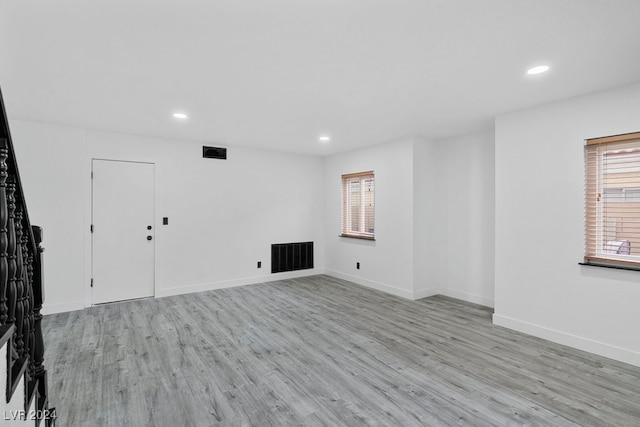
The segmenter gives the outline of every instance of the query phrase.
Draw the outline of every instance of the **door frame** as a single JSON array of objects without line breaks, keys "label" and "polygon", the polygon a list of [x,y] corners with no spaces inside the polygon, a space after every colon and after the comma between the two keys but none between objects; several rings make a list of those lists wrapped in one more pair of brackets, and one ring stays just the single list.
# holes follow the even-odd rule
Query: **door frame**
[{"label": "door frame", "polygon": [[89,202],[87,205],[87,212],[85,224],[86,236],[85,244],[88,249],[87,253],[88,255],[85,259],[85,271],[86,283],[84,299],[84,308],[93,307],[93,289],[91,285],[91,281],[93,274],[93,234],[90,227],[93,223],[93,164],[94,160],[105,161],[131,163],[150,164],[154,166],[153,181],[153,212],[154,242],[153,273],[153,299],[157,294],[157,264],[156,260],[157,256],[157,236],[158,236],[156,224],[156,169],[157,165],[155,161],[99,157],[89,156],[88,171],[87,175],[89,178],[87,187],[89,196]]}]

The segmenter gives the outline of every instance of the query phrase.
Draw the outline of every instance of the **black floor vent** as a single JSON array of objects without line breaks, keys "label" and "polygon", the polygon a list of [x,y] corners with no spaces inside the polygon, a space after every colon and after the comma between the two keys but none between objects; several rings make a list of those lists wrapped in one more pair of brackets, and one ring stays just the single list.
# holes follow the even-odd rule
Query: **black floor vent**
[{"label": "black floor vent", "polygon": [[271,272],[274,273],[314,268],[313,242],[298,242],[296,243],[272,244],[272,254],[271,261],[272,267]]}]

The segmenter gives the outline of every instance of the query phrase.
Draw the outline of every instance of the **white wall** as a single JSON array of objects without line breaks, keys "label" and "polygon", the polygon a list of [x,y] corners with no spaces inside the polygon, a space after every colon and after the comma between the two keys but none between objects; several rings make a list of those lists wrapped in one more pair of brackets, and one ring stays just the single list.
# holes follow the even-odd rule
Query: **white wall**
[{"label": "white wall", "polygon": [[[326,272],[330,274],[403,297],[417,299],[436,294],[443,294],[475,303],[493,306],[494,257],[494,225],[493,132],[485,132],[458,138],[436,141],[415,137],[328,157],[325,162],[326,202]],[[338,237],[340,230],[340,175],[374,169],[376,176],[376,242],[370,242]],[[361,270],[355,270],[356,262],[361,262]]]},{"label": "white wall", "polygon": [[[325,186],[325,217],[326,273],[407,298],[413,298],[413,139],[405,139],[364,149],[337,154],[325,158],[324,178]],[[338,237],[341,231],[341,175],[371,170],[375,172],[375,241]],[[355,269],[358,261],[361,266],[360,270]]]},{"label": "white wall", "polygon": [[89,166],[85,164],[85,133],[82,129],[16,121],[9,122],[31,224],[43,227],[43,252],[44,292],[45,302],[43,312],[76,310],[84,307],[84,285],[88,285],[85,263],[87,259],[85,251],[85,192],[90,191],[89,174]]},{"label": "white wall", "polygon": [[442,159],[439,155],[441,149],[437,143],[423,138],[414,138],[413,166],[414,176],[413,208],[414,212],[414,254],[414,299],[445,292],[443,287],[446,282],[445,271],[442,267],[446,261],[444,258],[446,245],[446,223],[447,219],[445,210],[447,194],[444,187],[445,177],[440,175]]},{"label": "white wall", "polygon": [[[492,233],[484,215],[492,194],[484,194],[488,184],[485,158],[493,153],[486,135],[436,142],[414,137],[323,159],[232,147],[227,162],[201,158],[201,144],[96,131],[15,120],[11,125],[32,222],[44,227],[46,298],[45,313],[80,309],[91,304],[90,274],[91,158],[102,158],[152,162],[156,163],[156,296],[160,296],[258,282],[287,275],[269,275],[270,243],[309,240],[316,241],[316,269],[302,274],[322,272],[326,262],[328,273],[401,296],[413,299],[440,293],[490,305],[491,291],[485,291],[492,272],[481,268],[488,263],[490,239],[483,238],[480,246],[469,242],[465,253],[472,260],[464,269],[449,260],[452,250],[447,243],[460,238],[455,232],[464,233],[467,239]],[[346,173],[373,169],[376,173],[376,242],[339,238],[340,228],[340,176]],[[455,181],[470,181],[469,187],[452,195],[449,190],[460,186]],[[161,226],[161,217],[169,217],[169,226]],[[254,266],[257,260],[264,262],[261,271]],[[355,262],[361,262],[361,269],[356,271]],[[452,228],[452,224],[462,224],[463,228]]]},{"label": "white wall", "polygon": [[[202,144],[197,143],[93,131],[13,120],[11,126],[32,222],[44,226],[46,300],[43,312],[48,313],[82,308],[91,304],[90,273],[90,232],[91,203],[90,170],[92,158],[153,162],[156,166],[156,297],[323,272],[324,263],[323,228],[323,171],[321,158],[229,147],[227,161],[202,158]],[[315,270],[270,275],[270,244],[306,240],[315,241]],[[169,217],[169,225],[163,227],[161,219]],[[263,261],[262,269],[256,269],[256,261]]]},{"label": "white wall", "polygon": [[640,272],[615,270],[577,265],[583,258],[583,141],[589,138],[640,131],[640,84],[625,87],[500,116],[496,120],[495,160],[496,164],[495,323],[558,342],[634,364],[640,366]]},{"label": "white wall", "polygon": [[492,307],[494,303],[494,253],[495,249],[494,204],[494,132],[490,131],[437,141],[440,191],[442,192],[441,201],[441,210],[444,220],[442,229],[444,234],[440,236],[439,251],[441,255],[439,266],[444,270],[441,274],[441,293],[456,298]]}]

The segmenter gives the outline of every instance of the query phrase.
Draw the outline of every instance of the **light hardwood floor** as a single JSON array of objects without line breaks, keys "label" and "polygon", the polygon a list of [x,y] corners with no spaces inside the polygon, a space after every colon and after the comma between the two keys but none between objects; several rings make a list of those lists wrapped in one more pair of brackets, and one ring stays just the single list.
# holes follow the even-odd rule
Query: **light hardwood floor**
[{"label": "light hardwood floor", "polygon": [[491,325],[491,309],[440,296],[412,302],[327,276],[305,278],[156,299],[140,300],[91,308],[86,310],[46,316],[43,322],[51,404],[57,408],[60,426],[346,425],[387,425],[391,426],[436,425],[594,425],[640,426],[640,369]]}]

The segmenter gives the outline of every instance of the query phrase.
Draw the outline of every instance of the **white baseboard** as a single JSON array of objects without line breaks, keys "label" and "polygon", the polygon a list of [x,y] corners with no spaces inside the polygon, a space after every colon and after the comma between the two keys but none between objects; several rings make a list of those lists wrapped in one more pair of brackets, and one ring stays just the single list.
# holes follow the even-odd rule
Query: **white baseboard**
[{"label": "white baseboard", "polygon": [[493,308],[495,306],[494,299],[480,295],[464,292],[452,289],[441,289],[441,294],[454,298],[468,302],[485,306]]},{"label": "white baseboard", "polygon": [[[315,269],[262,275],[238,279],[180,286],[156,290],[156,297],[162,297],[220,289],[301,277],[325,274],[356,283],[363,286],[379,290],[400,297],[415,300],[440,294],[470,302],[493,307],[493,300],[482,296],[439,288],[410,291],[379,282],[366,279],[332,270]],[[67,302],[53,305],[45,303],[42,310],[43,315],[80,310],[84,309],[86,305],[81,301]]]},{"label": "white baseboard", "polygon": [[560,331],[501,315],[493,314],[493,324],[508,328],[564,345],[588,352],[596,354],[640,367],[640,352],[636,352],[631,350],[619,347]]},{"label": "white baseboard", "polygon": [[414,299],[413,291],[409,291],[386,284],[358,277],[332,270],[325,270],[324,274],[345,280],[353,282],[360,285],[378,290],[397,296],[409,299]]},{"label": "white baseboard", "polygon": [[443,294],[443,289],[435,288],[433,289],[422,289],[414,291],[411,299],[416,300],[429,297],[440,294]]},{"label": "white baseboard", "polygon": [[413,300],[424,298],[436,295],[443,295],[463,301],[481,305],[490,307],[494,307],[494,302],[492,298],[488,298],[483,296],[454,290],[443,288],[432,288],[428,289],[424,289],[413,291]]},{"label": "white baseboard", "polygon": [[325,270],[319,269],[310,269],[308,270],[302,270],[249,277],[240,279],[227,280],[175,287],[156,290],[156,297],[164,297],[192,293],[218,289],[228,288],[275,281],[281,280],[323,274]]},{"label": "white baseboard", "polygon": [[42,308],[41,313],[44,315],[81,310],[85,308],[83,301],[68,302],[64,303],[54,304],[49,304],[45,301]]}]

